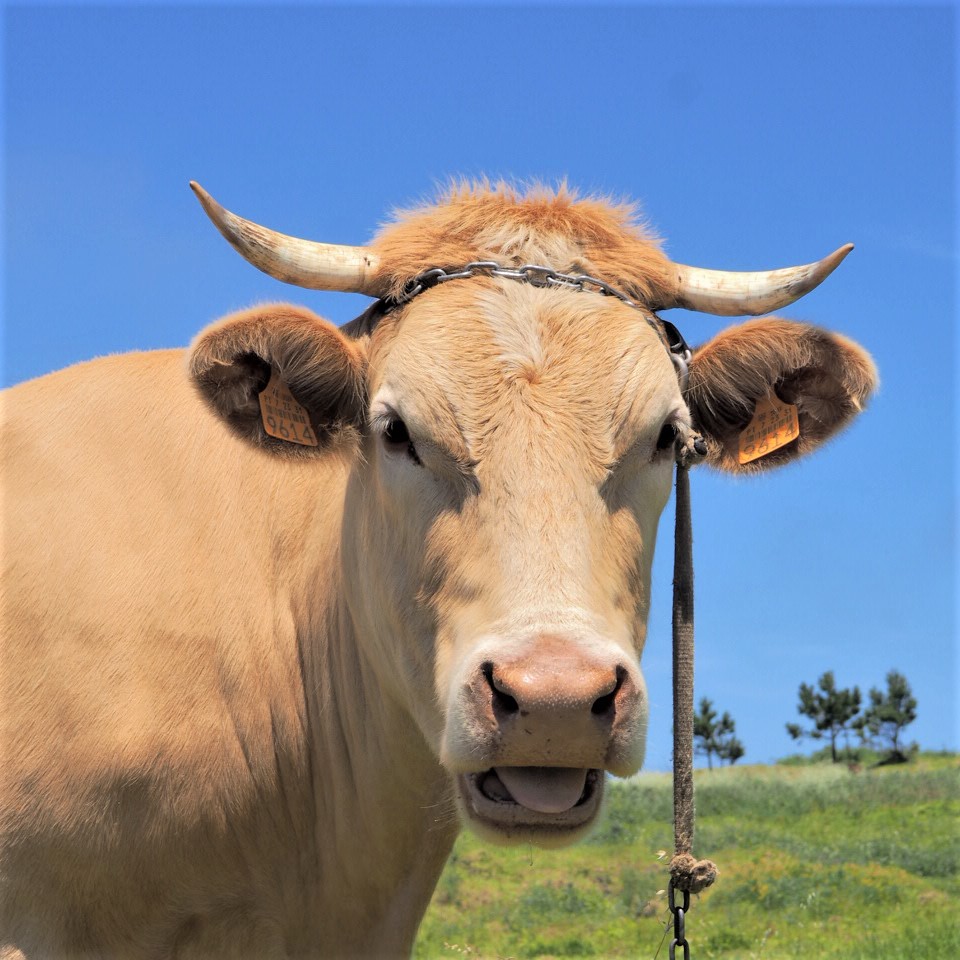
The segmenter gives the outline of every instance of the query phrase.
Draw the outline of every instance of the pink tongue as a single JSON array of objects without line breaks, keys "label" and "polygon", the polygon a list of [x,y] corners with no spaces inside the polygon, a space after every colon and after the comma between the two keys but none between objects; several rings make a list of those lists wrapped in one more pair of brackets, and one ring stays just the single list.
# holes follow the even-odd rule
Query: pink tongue
[{"label": "pink tongue", "polygon": [[572,809],[583,794],[587,769],[536,767],[494,767],[494,772],[517,803],[536,812],[549,813],[560,813]]}]

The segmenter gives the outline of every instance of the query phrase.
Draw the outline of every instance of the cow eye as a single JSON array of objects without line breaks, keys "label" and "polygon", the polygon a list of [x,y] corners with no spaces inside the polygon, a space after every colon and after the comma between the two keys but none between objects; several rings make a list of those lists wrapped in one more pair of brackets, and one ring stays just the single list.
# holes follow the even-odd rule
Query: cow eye
[{"label": "cow eye", "polygon": [[393,446],[407,444],[411,442],[410,436],[407,428],[404,422],[399,419],[391,419],[387,423],[383,432],[384,439],[387,444]]},{"label": "cow eye", "polygon": [[383,440],[387,448],[393,451],[403,451],[417,464],[421,463],[405,423],[399,417],[388,420],[382,432]]},{"label": "cow eye", "polygon": [[661,451],[666,450],[675,444],[677,437],[677,429],[675,425],[671,423],[666,423],[662,428],[659,434],[656,444],[656,450]]}]

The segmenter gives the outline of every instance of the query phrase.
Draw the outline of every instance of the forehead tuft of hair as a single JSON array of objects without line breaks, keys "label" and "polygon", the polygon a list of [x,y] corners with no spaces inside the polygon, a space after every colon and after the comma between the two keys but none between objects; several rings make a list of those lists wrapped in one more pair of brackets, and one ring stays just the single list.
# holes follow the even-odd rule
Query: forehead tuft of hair
[{"label": "forehead tuft of hair", "polygon": [[563,182],[554,189],[539,183],[523,188],[503,182],[457,181],[448,185],[434,202],[395,212],[394,221],[381,228],[371,245],[380,260],[379,276],[388,281],[391,294],[397,295],[412,277],[435,266],[451,270],[476,260],[495,260],[505,266],[517,267],[529,263],[547,266],[559,272],[583,273],[600,278],[643,304],[658,302],[670,287],[671,263],[660,249],[659,240],[639,217],[635,205],[600,197],[581,197]]}]

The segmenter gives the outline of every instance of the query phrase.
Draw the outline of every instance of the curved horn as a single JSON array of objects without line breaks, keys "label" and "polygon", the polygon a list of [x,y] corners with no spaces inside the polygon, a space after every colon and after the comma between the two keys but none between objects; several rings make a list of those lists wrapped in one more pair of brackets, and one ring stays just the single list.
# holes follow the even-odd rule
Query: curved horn
[{"label": "curved horn", "polygon": [[375,281],[378,258],[365,247],[328,244],[300,239],[276,232],[244,219],[223,208],[197,183],[191,180],[190,184],[207,214],[221,233],[242,256],[259,269],[279,280],[307,288],[362,293],[376,298],[386,292],[386,283]]},{"label": "curved horn", "polygon": [[814,289],[833,271],[854,247],[849,242],[821,260],[815,263],[769,271],[745,272],[711,270],[673,263],[675,285],[673,301],[664,300],[657,308],[683,307],[692,310],[722,316],[749,315],[761,315],[790,304]]}]

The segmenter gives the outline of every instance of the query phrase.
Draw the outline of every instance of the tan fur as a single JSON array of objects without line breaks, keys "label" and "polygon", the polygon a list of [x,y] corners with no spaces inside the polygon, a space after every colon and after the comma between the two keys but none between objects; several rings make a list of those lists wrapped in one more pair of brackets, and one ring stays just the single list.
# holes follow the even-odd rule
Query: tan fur
[{"label": "tan fur", "polygon": [[[764,467],[804,453],[844,424],[863,404],[875,378],[869,358],[853,343],[803,325],[765,319],[725,332],[696,352],[686,402],[665,349],[643,313],[612,298],[479,278],[438,286],[382,320],[371,335],[353,340],[303,308],[270,304],[223,319],[201,334],[191,349],[104,358],[16,387],[2,395],[3,542],[0,809],[0,951],[27,957],[177,957],[405,956],[466,809],[459,777],[496,765],[579,766],[630,774],[642,761],[647,707],[638,659],[645,642],[656,522],[670,492],[673,451],[656,449],[665,423],[686,440],[703,429],[715,464],[734,470],[732,439],[763,392],[773,388],[800,406],[802,438]],[[384,233],[378,248],[398,286],[424,266],[455,266],[475,256],[589,270],[639,297],[660,284],[662,257],[631,225],[625,210],[536,192],[528,200],[501,188],[457,190],[445,207],[415,213]],[[494,722],[483,665],[489,662],[505,677],[545,674],[557,736],[539,729],[536,754]],[[562,682],[543,657],[559,670],[586,664],[597,678],[621,671],[628,696],[608,734],[569,740],[583,716],[570,713]],[[308,410],[321,446],[289,450],[262,432],[256,394],[275,371]],[[570,842],[584,829],[528,836],[469,821],[494,841]],[[417,453],[383,439],[383,424],[400,416]]]},{"label": "tan fur", "polygon": [[191,956],[382,955],[406,950],[452,838],[452,813],[440,769],[405,712],[379,689],[337,602],[341,577],[336,544],[355,441],[328,447],[320,460],[277,459],[234,438],[207,410],[186,377],[182,350],[104,358],[18,387],[3,394],[4,548],[0,795],[0,942],[12,941],[29,956]]}]

